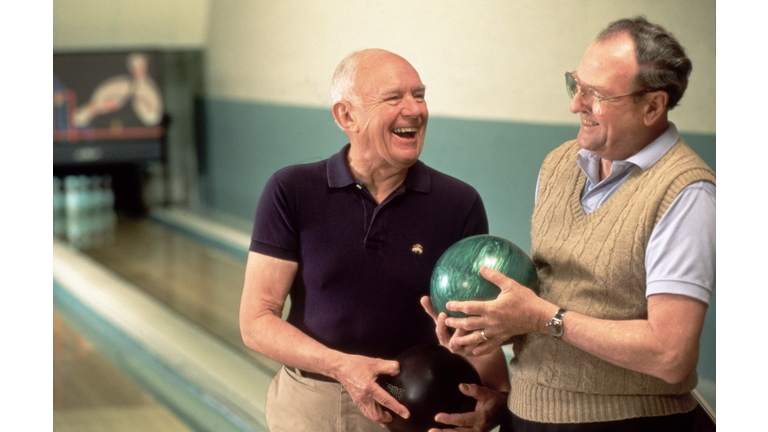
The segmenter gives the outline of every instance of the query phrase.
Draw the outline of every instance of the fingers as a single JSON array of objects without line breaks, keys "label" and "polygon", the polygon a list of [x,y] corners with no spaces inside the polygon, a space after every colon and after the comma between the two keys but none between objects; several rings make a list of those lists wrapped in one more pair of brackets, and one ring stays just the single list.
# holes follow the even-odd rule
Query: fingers
[{"label": "fingers", "polygon": [[453,331],[453,329],[449,328],[445,323],[447,316],[443,311],[438,316],[435,312],[431,302],[431,298],[429,296],[425,296],[420,299],[423,309],[434,319],[436,326],[435,331],[440,344],[450,349],[449,344]]},{"label": "fingers", "polygon": [[430,296],[423,296],[420,300],[421,304],[424,309],[433,319],[433,320],[437,321],[437,315],[432,304]]},{"label": "fingers", "polygon": [[[379,404],[404,418],[409,418],[410,414],[407,408],[401,404],[387,391],[377,385],[373,390],[371,396],[373,400]],[[389,414],[384,411],[380,411],[384,414]],[[389,421],[392,420],[390,415]]]},{"label": "fingers", "polygon": [[451,342],[452,345],[459,345],[463,346],[474,345],[478,345],[487,342],[482,336],[480,331],[473,331],[469,332],[462,329],[458,329],[452,339]]},{"label": "fingers", "polygon": [[502,285],[508,280],[510,279],[498,270],[492,269],[485,266],[481,266],[480,270],[480,274],[487,280],[497,286],[503,289]]},{"label": "fingers", "polygon": [[383,360],[373,374],[374,381],[379,375],[396,375],[400,372],[399,365],[398,361],[385,361]]},{"label": "fingers", "polygon": [[480,345],[479,345],[472,350],[472,356],[483,356],[489,354],[499,347],[501,345],[497,343],[485,343]]},{"label": "fingers", "polygon": [[467,357],[474,356],[473,352],[482,341],[482,338],[478,338],[479,332],[472,332],[468,333],[461,329],[457,329],[454,335],[446,346],[454,353]]},{"label": "fingers", "polygon": [[[381,387],[378,383],[374,382],[370,393],[373,400],[379,404],[387,408],[405,418],[408,418],[410,414],[406,407],[398,402],[390,393]],[[382,361],[380,367],[374,374],[374,380],[380,375],[396,375],[400,373],[399,363],[396,361]],[[391,421],[391,417],[390,415],[389,421]],[[388,415],[385,411],[384,413]]]},{"label": "fingers", "polygon": [[474,399],[478,399],[478,396],[482,388],[476,384],[468,384],[464,383],[459,385],[459,389],[463,394],[474,398]]},{"label": "fingers", "polygon": [[447,345],[443,344],[451,350],[451,351],[468,357],[479,356],[489,354],[504,343],[505,339],[493,335],[485,328],[485,339],[482,334],[483,330],[468,331],[461,329],[457,329]]},{"label": "fingers", "polygon": [[[473,411],[468,413],[458,414],[439,413],[435,417],[435,421],[456,427],[461,428],[471,427],[480,421],[482,421],[482,414]],[[439,431],[450,430],[455,430],[455,428],[440,429],[436,429]]]},{"label": "fingers", "polygon": [[[486,319],[478,316],[471,316],[466,318],[460,318],[446,317],[445,325],[458,329],[461,329],[469,332],[482,329],[486,323]],[[454,310],[463,312],[465,310],[469,307],[471,307],[470,303],[482,303],[480,302],[449,302],[447,306],[449,310]]]},{"label": "fingers", "polygon": [[[498,411],[506,403],[506,399],[502,394],[481,386],[474,384],[460,384],[459,389],[462,393],[475,399],[476,403],[473,411],[468,413],[439,413],[434,419],[439,422],[454,426],[463,430],[468,430],[477,431],[490,429],[494,423],[494,416]],[[453,429],[442,429],[445,430],[455,430]]]},{"label": "fingers", "polygon": [[375,401],[371,403],[364,403],[356,401],[358,407],[365,417],[366,417],[380,425],[382,427],[386,427],[386,424],[393,421],[391,414],[383,409]]},{"label": "fingers", "polygon": [[425,311],[430,315],[435,322],[436,326],[436,334],[441,345],[451,348],[448,346],[453,330],[445,324],[445,319],[447,318],[447,314],[443,313],[437,314],[434,310],[433,306],[431,302],[431,297],[427,296],[422,296],[420,302]]},{"label": "fingers", "polygon": [[438,337],[440,344],[450,349],[450,342],[453,335],[455,333],[453,329],[446,325],[446,319],[449,317],[444,313],[440,313],[437,320],[436,329],[436,333]]},{"label": "fingers", "polygon": [[376,382],[379,375],[396,375],[400,372],[399,363],[395,361],[369,358],[358,356],[352,356],[353,361],[345,374],[341,377],[340,381],[362,413],[368,418],[383,426],[388,422],[392,422],[392,415],[381,407],[384,407],[405,418],[410,416],[409,411]]},{"label": "fingers", "polygon": [[[466,427],[477,426],[479,421],[481,425],[484,419],[483,414],[477,411],[477,405],[474,411],[467,413],[440,413],[435,416],[436,421],[446,424],[459,427]],[[459,384],[459,390],[466,395],[478,399],[479,386],[472,384]]]}]

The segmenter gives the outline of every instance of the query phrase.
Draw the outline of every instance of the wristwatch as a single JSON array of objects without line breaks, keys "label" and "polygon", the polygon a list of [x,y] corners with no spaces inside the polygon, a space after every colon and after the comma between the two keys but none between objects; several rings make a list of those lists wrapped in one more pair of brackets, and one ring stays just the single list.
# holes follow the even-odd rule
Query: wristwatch
[{"label": "wristwatch", "polygon": [[553,337],[559,338],[562,336],[564,331],[562,317],[566,311],[564,308],[560,308],[553,318],[548,322],[546,326]]}]

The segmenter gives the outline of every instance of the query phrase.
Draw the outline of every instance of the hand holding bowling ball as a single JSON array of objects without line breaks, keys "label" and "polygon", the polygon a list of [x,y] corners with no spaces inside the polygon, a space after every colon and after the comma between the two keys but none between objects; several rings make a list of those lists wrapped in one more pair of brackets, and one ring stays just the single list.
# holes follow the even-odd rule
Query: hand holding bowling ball
[{"label": "hand holding bowling ball", "polygon": [[454,318],[465,318],[467,314],[447,310],[446,303],[450,301],[484,301],[496,299],[500,292],[499,287],[480,276],[480,268],[484,266],[499,271],[508,277],[531,289],[538,295],[538,278],[534,264],[523,250],[508,240],[490,235],[477,235],[460,240],[446,250],[436,263],[430,282],[430,294],[434,311],[439,315],[442,311]]},{"label": "hand holding bowling ball", "polygon": [[400,363],[400,373],[394,376],[380,375],[376,381],[396,399],[410,411],[410,417],[406,419],[392,412],[393,421],[386,425],[391,432],[425,432],[432,428],[449,427],[433,420],[438,413],[463,413],[473,411],[476,403],[475,399],[462,393],[459,389],[459,383],[482,385],[479,375],[467,358],[452,353],[447,349],[439,345],[419,345],[403,352],[394,359]]}]

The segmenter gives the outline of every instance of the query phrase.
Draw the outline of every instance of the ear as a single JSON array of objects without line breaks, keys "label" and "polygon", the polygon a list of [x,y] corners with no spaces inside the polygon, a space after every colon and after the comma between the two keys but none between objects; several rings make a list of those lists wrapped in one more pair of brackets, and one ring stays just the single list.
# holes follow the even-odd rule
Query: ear
[{"label": "ear", "polygon": [[332,108],[333,117],[340,128],[348,132],[357,132],[358,125],[357,124],[356,119],[352,112],[352,107],[350,103],[342,100],[335,103]]},{"label": "ear", "polygon": [[665,91],[653,91],[655,92],[650,92],[645,95],[647,104],[644,116],[644,122],[646,126],[650,126],[654,124],[667,113],[667,105],[669,97]]}]

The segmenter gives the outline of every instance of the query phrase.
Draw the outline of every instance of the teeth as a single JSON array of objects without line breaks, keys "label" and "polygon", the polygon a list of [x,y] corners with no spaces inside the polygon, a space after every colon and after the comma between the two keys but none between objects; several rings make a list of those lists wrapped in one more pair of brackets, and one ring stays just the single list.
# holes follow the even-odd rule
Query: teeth
[{"label": "teeth", "polygon": [[414,127],[409,127],[405,128],[397,128],[392,131],[395,133],[414,133],[418,131],[418,128]]},{"label": "teeth", "polygon": [[582,120],[582,122],[584,125],[591,126],[595,126],[599,124],[600,123],[593,122],[586,120]]}]

